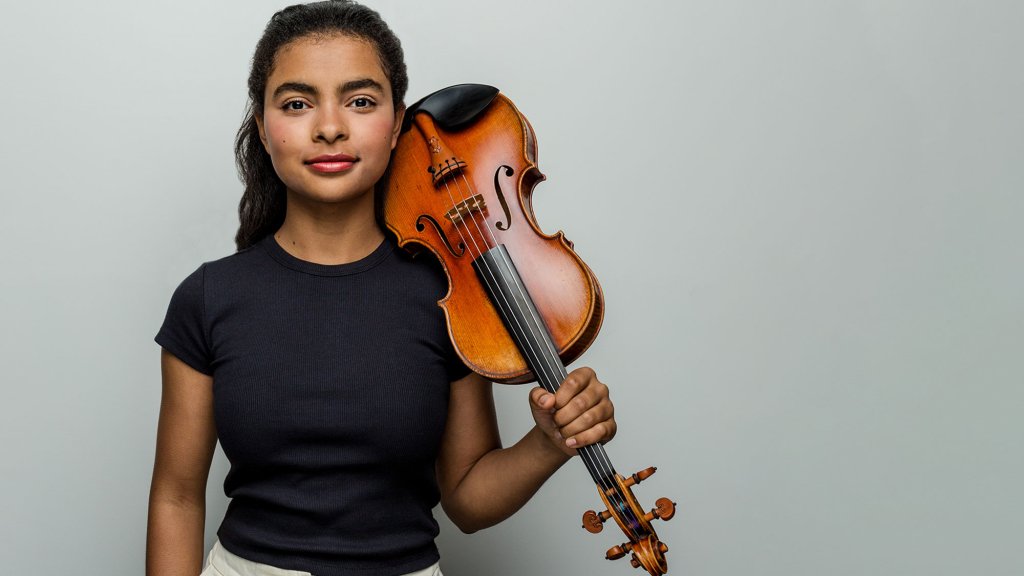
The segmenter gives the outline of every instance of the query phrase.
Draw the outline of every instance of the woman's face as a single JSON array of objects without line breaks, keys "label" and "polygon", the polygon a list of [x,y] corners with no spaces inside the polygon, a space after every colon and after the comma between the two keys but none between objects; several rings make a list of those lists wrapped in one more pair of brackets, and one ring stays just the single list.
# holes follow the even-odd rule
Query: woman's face
[{"label": "woman's face", "polygon": [[265,106],[257,121],[261,139],[272,160],[275,170],[291,194],[298,195],[307,200],[323,202],[341,202],[359,199],[372,192],[374,185],[385,171],[401,125],[401,115],[394,110],[390,84],[381,68],[375,48],[367,42],[347,36],[335,35],[326,37],[304,37],[283,46],[278,52],[265,91]]}]

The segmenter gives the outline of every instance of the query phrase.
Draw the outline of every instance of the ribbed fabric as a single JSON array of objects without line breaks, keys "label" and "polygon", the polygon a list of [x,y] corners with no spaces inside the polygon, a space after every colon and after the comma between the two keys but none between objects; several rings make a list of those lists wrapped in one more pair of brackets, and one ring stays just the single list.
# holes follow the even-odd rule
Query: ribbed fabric
[{"label": "ribbed fabric", "polygon": [[433,540],[438,528],[430,512],[439,499],[433,467],[446,419],[449,383],[469,372],[453,353],[442,312],[435,303],[447,290],[440,268],[426,256],[411,259],[389,239],[365,259],[345,265],[319,265],[294,258],[268,236],[250,249],[201,266],[176,289],[156,342],[197,370],[213,376],[214,408],[219,440],[232,466],[223,485],[231,501],[218,535],[224,548],[245,559],[322,576],[398,575],[425,568],[439,560]]}]

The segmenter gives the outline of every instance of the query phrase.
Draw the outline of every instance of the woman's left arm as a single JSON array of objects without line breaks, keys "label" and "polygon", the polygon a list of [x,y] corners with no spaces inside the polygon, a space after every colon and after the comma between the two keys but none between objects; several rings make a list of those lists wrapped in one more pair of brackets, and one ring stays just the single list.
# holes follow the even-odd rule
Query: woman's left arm
[{"label": "woman's left arm", "polygon": [[443,508],[451,520],[463,531],[468,533],[497,524],[522,507],[544,482],[582,446],[606,442],[615,435],[614,410],[606,387],[589,367],[573,370],[556,393],[551,394],[538,387],[530,392],[529,399],[536,425],[519,442],[508,448],[502,448],[497,425],[492,393],[492,383],[473,373],[451,384],[448,418],[437,463],[437,474]]}]

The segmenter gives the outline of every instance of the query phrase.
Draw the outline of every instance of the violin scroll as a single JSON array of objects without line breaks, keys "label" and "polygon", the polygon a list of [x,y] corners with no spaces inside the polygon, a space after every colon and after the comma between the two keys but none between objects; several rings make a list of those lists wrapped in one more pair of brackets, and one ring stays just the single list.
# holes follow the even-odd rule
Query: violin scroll
[{"label": "violin scroll", "polygon": [[667,521],[675,516],[676,505],[671,499],[662,497],[655,501],[655,507],[645,513],[630,489],[648,478],[656,472],[656,467],[649,467],[627,477],[616,475],[614,484],[606,486],[598,485],[598,491],[608,509],[600,512],[589,510],[583,515],[583,528],[592,533],[602,532],[604,523],[612,517],[630,541],[610,548],[605,555],[608,560],[615,560],[631,553],[630,564],[635,568],[643,568],[652,576],[660,576],[667,573],[667,561],[665,557],[669,547],[659,540],[651,522],[655,519]]}]

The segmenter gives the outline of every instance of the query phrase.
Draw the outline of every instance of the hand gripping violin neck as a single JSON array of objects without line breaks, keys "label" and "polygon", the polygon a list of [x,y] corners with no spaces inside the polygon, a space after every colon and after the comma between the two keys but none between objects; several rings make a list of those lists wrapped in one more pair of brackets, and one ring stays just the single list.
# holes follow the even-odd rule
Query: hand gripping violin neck
[{"label": "hand gripping violin neck", "polygon": [[[487,378],[500,383],[520,383],[535,380],[553,394],[567,375],[565,366],[585,351],[596,338],[603,316],[603,297],[598,281],[561,232],[545,235],[536,224],[531,202],[533,187],[545,178],[536,167],[537,144],[531,125],[496,87],[464,83],[428,95],[408,109],[386,181],[382,217],[402,246],[413,244],[430,250],[441,262],[449,278],[449,294],[438,303],[445,311],[454,348],[468,367]],[[607,510],[583,514],[583,528],[597,534],[611,517],[629,540],[608,550],[608,560],[631,554],[631,564],[655,576],[667,573],[666,545],[659,540],[651,522],[655,519],[669,520],[675,513],[675,504],[667,498],[657,499],[655,508],[645,512],[630,490],[657,470],[652,467],[625,478],[616,472],[603,446],[595,444],[578,449]]]}]

